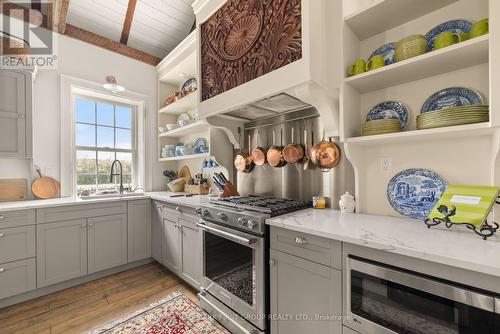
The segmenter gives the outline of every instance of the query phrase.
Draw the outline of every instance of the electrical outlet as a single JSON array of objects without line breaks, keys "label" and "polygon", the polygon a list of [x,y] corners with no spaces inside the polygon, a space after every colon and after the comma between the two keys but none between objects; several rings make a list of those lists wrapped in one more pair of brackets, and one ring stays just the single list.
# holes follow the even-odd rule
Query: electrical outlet
[{"label": "electrical outlet", "polygon": [[392,168],[392,158],[384,157],[386,158],[381,158],[380,163],[380,169],[382,173],[390,173]]}]

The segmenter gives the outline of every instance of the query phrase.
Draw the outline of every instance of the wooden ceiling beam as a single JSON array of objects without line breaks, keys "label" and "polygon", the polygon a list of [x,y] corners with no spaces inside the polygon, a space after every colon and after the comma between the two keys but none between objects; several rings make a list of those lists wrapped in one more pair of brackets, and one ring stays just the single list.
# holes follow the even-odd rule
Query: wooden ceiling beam
[{"label": "wooden ceiling beam", "polygon": [[127,11],[124,23],[120,40],[120,43],[127,45],[130,32],[134,14],[137,2],[137,0],[129,0],[128,4]]},{"label": "wooden ceiling beam", "polygon": [[[157,57],[136,49],[132,48],[120,43],[69,24],[65,21],[64,34],[68,36],[94,45],[128,57],[154,66],[160,63],[161,59]],[[48,26],[48,17],[37,11],[29,10],[14,3],[11,3],[5,0],[0,0],[0,10],[3,14],[8,15],[23,13],[25,14],[16,18],[33,24],[47,28]],[[11,12],[11,9],[21,9],[22,11],[17,11]],[[66,1],[69,5],[69,0],[60,0],[64,3]],[[60,26],[54,31],[59,32]]]},{"label": "wooden ceiling beam", "polygon": [[50,5],[48,7],[47,23],[48,27],[54,31],[64,34],[67,22],[69,7],[69,0],[52,0]]},{"label": "wooden ceiling beam", "polygon": [[114,41],[110,39],[79,28],[67,23],[65,36],[66,35],[83,41],[106,49],[135,59],[146,63],[155,66],[162,60],[157,57],[127,46],[118,42]]}]

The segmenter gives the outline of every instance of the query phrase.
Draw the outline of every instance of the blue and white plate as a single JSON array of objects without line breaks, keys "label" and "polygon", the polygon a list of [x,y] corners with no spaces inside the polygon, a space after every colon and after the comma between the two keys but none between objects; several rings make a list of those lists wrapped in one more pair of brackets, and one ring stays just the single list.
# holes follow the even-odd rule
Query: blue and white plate
[{"label": "blue and white plate", "polygon": [[366,121],[369,121],[383,119],[396,119],[400,120],[402,129],[406,128],[408,124],[409,118],[409,111],[403,103],[396,101],[385,101],[371,108],[368,113],[366,117]]},{"label": "blue and white plate", "polygon": [[372,58],[377,55],[380,55],[384,57],[385,63],[386,66],[394,63],[395,61],[395,43],[391,42],[384,45],[372,52],[372,53],[368,59],[370,60]]},{"label": "blue and white plate", "polygon": [[195,147],[198,147],[207,146],[207,140],[204,138],[200,138],[196,139],[196,140],[194,144]]},{"label": "blue and white plate", "polygon": [[181,92],[185,95],[186,95],[193,91],[197,88],[197,80],[194,78],[190,78],[183,84],[181,88]]},{"label": "blue and white plate", "polygon": [[464,34],[469,33],[473,24],[472,22],[465,20],[451,20],[438,25],[429,31],[425,36],[427,38],[429,50],[433,50],[434,45],[435,41],[439,34],[446,31],[453,32],[460,34]]},{"label": "blue and white plate", "polygon": [[389,182],[387,190],[387,198],[392,207],[401,214],[409,217],[422,220],[426,219],[436,203],[447,188],[447,183],[437,174],[429,170],[416,168],[414,169],[408,169],[401,172],[394,176]]},{"label": "blue and white plate", "polygon": [[484,100],[480,93],[467,88],[461,87],[451,87],[439,91],[430,96],[424,103],[421,109],[421,113],[425,113],[431,111],[450,108],[454,107],[472,105],[480,105],[484,104]]}]

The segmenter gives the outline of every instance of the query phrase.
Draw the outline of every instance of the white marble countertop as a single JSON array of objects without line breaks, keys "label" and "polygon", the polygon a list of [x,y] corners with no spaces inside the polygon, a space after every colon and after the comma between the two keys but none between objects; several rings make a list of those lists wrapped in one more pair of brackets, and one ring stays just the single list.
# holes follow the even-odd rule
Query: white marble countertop
[{"label": "white marble countertop", "polygon": [[359,245],[444,264],[500,277],[500,237],[493,237],[485,241],[479,236],[463,227],[458,227],[449,229],[439,226],[428,229],[423,222],[411,219],[362,214],[347,214],[331,209],[308,209],[302,211],[269,219],[265,222],[269,225]]},{"label": "white marble countertop", "polygon": [[9,202],[0,203],[0,212],[4,211],[41,208],[54,207],[60,206],[82,204],[101,203],[117,201],[126,201],[150,198],[178,205],[193,207],[208,203],[208,196],[198,195],[190,197],[176,197],[174,198],[170,197],[174,193],[164,192],[147,192],[140,195],[119,197],[102,198],[98,198],[82,200],[78,197],[70,197],[40,200],[33,200]]}]

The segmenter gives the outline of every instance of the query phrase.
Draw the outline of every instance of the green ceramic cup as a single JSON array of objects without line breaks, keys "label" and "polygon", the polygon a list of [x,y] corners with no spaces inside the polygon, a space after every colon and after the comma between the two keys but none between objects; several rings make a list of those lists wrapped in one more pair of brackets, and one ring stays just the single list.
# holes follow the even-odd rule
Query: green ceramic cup
[{"label": "green ceramic cup", "polygon": [[457,33],[446,31],[438,35],[438,36],[435,41],[434,46],[434,50],[435,50],[447,47],[460,42],[462,41],[462,37]]},{"label": "green ceramic cup", "polygon": [[360,74],[365,72],[366,70],[366,64],[365,60],[361,59],[358,59],[354,64],[349,67],[348,74],[351,76]]},{"label": "green ceramic cup", "polygon": [[470,33],[470,37],[473,38],[481,36],[487,34],[489,31],[489,19],[485,18],[474,23],[471,29]]},{"label": "green ceramic cup", "polygon": [[379,55],[377,55],[369,59],[366,65],[366,71],[369,71],[383,67],[385,65],[385,61],[383,56]]}]

